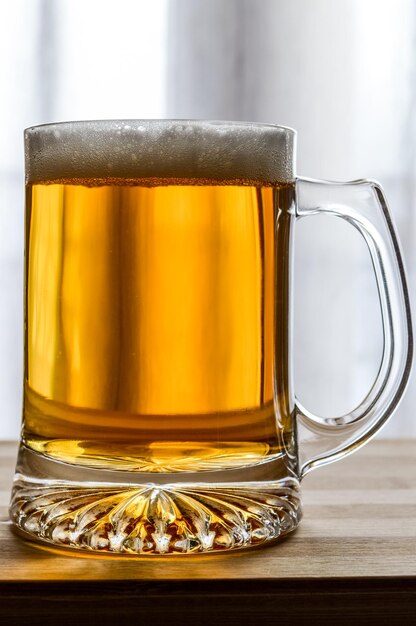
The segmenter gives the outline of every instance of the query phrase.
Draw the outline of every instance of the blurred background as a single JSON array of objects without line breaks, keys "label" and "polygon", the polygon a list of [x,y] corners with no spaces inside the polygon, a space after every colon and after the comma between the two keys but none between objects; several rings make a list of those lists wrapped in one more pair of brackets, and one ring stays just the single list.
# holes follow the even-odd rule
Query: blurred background
[{"label": "blurred background", "polygon": [[[298,174],[337,181],[367,177],[379,179],[385,188],[402,243],[412,297],[416,289],[416,3],[409,0],[151,0],[17,0],[0,4],[0,80],[4,90],[0,103],[0,439],[18,438],[20,423],[23,370],[23,241],[24,219],[23,128],[36,124],[74,119],[170,117],[246,120],[290,125],[298,131]],[[381,325],[376,286],[368,253],[358,233],[341,220],[319,217],[298,223],[296,234],[294,333],[296,394],[311,411],[330,416],[350,411],[364,397],[377,373],[381,355]],[[399,410],[379,436],[402,437],[416,436],[413,406],[416,400],[416,380],[414,375]]]}]

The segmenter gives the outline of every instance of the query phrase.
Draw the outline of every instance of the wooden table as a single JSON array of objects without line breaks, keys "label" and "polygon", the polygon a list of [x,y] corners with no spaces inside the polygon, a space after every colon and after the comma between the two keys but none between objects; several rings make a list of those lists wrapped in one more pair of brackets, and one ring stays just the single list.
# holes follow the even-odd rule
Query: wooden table
[{"label": "wooden table", "polygon": [[0,443],[0,615],[3,624],[81,624],[110,623],[159,624],[202,625],[283,623],[287,625],[339,625],[353,622],[353,626],[376,624],[416,624],[416,441],[392,441],[378,440],[344,460],[319,470],[306,477],[303,484],[304,518],[298,530],[282,542],[271,547],[226,555],[205,555],[188,557],[124,558],[120,557],[68,556],[36,548],[13,535],[7,511],[16,444]]}]

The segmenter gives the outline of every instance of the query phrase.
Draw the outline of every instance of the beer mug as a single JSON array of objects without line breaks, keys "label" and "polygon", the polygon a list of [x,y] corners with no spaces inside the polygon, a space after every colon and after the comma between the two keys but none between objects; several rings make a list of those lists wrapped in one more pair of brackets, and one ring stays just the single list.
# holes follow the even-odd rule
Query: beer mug
[{"label": "beer mug", "polygon": [[[73,121],[27,128],[25,135],[27,196],[26,216],[25,369],[23,425],[10,511],[15,526],[24,537],[60,548],[130,555],[168,555],[227,551],[268,544],[296,529],[301,517],[300,479],[312,469],[344,457],[368,441],[386,421],[397,406],[409,376],[412,354],[411,322],[406,281],[398,242],[380,185],[368,180],[338,184],[295,177],[295,132],[290,128],[265,124],[175,120]],[[382,360],[376,381],[360,405],[348,415],[326,418],[313,414],[296,402],[292,372],[292,254],[296,220],[319,213],[343,218],[360,232],[368,247],[377,280],[384,336]]]}]

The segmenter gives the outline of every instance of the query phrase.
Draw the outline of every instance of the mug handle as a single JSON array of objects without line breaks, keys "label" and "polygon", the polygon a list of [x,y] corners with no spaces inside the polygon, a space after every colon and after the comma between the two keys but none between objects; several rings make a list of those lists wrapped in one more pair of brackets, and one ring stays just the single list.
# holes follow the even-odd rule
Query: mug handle
[{"label": "mug handle", "polygon": [[412,327],[409,297],[399,243],[382,188],[378,183],[370,180],[362,180],[345,183],[336,183],[300,178],[296,179],[296,218],[319,214],[340,217],[355,227],[364,238],[369,250],[376,278],[381,311],[383,334],[383,352],[380,366],[375,382],[364,399],[353,411],[339,417],[320,417],[307,410],[296,400],[297,425],[298,431],[300,474],[301,478],[311,470],[337,460],[356,450],[370,440],[385,423],[397,406],[402,396],[409,378],[413,353]]}]

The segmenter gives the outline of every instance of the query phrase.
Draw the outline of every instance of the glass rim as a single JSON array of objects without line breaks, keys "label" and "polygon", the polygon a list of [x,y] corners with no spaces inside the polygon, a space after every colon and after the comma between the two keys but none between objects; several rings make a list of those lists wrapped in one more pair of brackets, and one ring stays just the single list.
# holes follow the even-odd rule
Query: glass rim
[{"label": "glass rim", "polygon": [[163,124],[170,125],[176,123],[192,123],[192,125],[210,125],[220,127],[226,125],[237,127],[239,126],[243,127],[270,128],[287,132],[296,136],[298,132],[293,127],[269,122],[261,122],[242,120],[229,120],[212,118],[92,118],[88,119],[64,120],[53,122],[48,122],[29,126],[24,129],[24,133],[34,130],[40,131],[43,129],[47,130],[53,127],[63,127],[67,125],[78,126],[89,124],[105,124],[126,123],[130,122],[134,123]]}]

